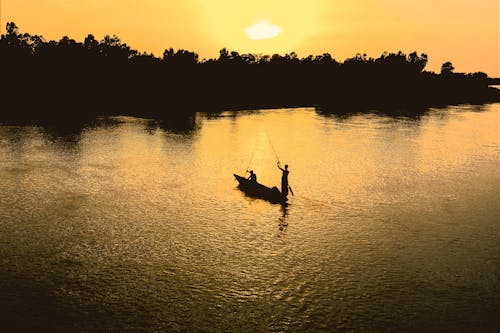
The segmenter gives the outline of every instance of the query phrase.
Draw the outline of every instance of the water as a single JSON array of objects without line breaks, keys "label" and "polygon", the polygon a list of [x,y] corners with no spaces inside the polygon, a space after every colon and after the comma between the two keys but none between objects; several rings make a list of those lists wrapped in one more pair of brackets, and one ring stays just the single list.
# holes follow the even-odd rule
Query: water
[{"label": "water", "polygon": [[[0,125],[0,322],[15,329],[38,331],[298,332],[489,332],[499,328],[500,286],[499,132],[500,103],[481,107],[463,106],[435,109],[417,118],[398,118],[368,114],[332,116],[311,109],[275,110],[197,115],[195,120],[178,125],[128,117],[102,119],[97,123],[68,128]],[[286,208],[248,197],[237,189],[232,173],[243,174],[249,163],[261,183],[271,186],[281,183],[273,146],[281,161],[290,165],[290,184],[295,192]]]}]

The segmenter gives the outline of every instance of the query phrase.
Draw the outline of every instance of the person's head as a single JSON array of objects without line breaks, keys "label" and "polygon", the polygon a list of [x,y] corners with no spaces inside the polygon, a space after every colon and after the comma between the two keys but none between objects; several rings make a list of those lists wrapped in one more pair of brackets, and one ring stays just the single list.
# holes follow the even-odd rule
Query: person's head
[{"label": "person's head", "polygon": [[254,174],[253,170],[248,171],[251,173],[249,174]]},{"label": "person's head", "polygon": [[288,169],[288,164],[286,164],[285,167],[285,169]]}]

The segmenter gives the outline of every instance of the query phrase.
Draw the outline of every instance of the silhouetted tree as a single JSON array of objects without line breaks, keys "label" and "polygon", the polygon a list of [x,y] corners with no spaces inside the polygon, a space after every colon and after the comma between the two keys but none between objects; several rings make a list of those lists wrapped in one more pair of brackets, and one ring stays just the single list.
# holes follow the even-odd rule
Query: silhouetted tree
[{"label": "silhouetted tree", "polygon": [[90,34],[85,38],[83,46],[89,51],[97,53],[99,48],[99,43],[92,34]]},{"label": "silhouetted tree", "polygon": [[428,57],[427,54],[421,54],[420,56],[416,53],[418,52],[413,52],[408,55],[408,61],[418,72],[422,72],[426,66],[428,61]]},{"label": "silhouetted tree", "polygon": [[452,73],[453,73],[454,69],[455,69],[451,62],[448,61],[448,62],[443,63],[441,67],[441,74],[444,75],[448,75]]},{"label": "silhouetted tree", "polygon": [[227,62],[230,58],[228,50],[225,48],[224,48],[219,51],[219,57],[217,61],[221,63]]},{"label": "silhouetted tree", "polygon": [[135,50],[133,50],[126,44],[121,42],[120,38],[115,35],[111,36],[107,34],[100,43],[100,51],[101,55],[116,61],[126,61],[139,53]]},{"label": "silhouetted tree", "polygon": [[191,52],[186,50],[179,50],[175,51],[171,48],[164,51],[163,57],[163,61],[169,65],[182,66],[186,66],[197,65],[199,56],[195,52]]},{"label": "silhouetted tree", "polygon": [[485,73],[453,73],[453,66],[450,61],[443,64],[440,75],[425,70],[429,57],[423,53],[385,52],[376,59],[360,53],[340,63],[327,53],[300,58],[294,51],[284,55],[242,54],[222,48],[217,59],[200,59],[197,53],[181,49],[166,48],[161,58],[135,50],[114,35],[106,35],[100,42],[90,33],[82,43],[66,36],[57,41],[46,41],[43,37],[20,32],[14,22],[6,24],[6,34],[0,37],[0,64],[3,64],[0,94],[4,105],[16,107],[1,110],[21,110],[33,117],[52,112],[56,117],[101,114],[131,114],[158,117],[172,110],[211,110],[268,107],[311,106],[338,108],[338,104],[360,108],[398,108],[452,103],[500,101],[499,91],[488,87],[489,79]]}]

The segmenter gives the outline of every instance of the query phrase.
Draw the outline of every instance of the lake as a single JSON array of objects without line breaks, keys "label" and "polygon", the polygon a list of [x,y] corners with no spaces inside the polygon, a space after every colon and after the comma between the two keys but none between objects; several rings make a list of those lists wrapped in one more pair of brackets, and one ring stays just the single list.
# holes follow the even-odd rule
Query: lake
[{"label": "lake", "polygon": [[[41,331],[288,332],[492,332],[500,328],[500,158],[500,103],[481,106],[462,105],[430,110],[416,117],[394,117],[371,113],[334,115],[308,108],[210,113],[197,113],[193,118],[172,122],[123,117],[102,118],[86,124],[50,125],[0,125],[0,322],[11,329]],[[276,166],[277,158],[290,168],[289,180],[294,193],[287,208],[247,196],[239,190],[232,174],[254,169],[260,183],[279,187],[281,174]]]}]

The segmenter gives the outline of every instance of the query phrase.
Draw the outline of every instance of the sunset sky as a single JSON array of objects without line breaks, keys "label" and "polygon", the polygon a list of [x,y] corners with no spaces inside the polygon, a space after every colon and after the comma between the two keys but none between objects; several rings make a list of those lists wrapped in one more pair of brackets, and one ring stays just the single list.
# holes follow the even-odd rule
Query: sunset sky
[{"label": "sunset sky", "polygon": [[498,0],[422,0],[418,1],[400,0],[256,0],[250,1],[220,0],[14,0],[1,0],[2,33],[7,21],[14,21],[22,32],[42,35],[47,39],[60,39],[64,34],[81,41],[90,32],[100,39],[106,34],[116,34],[125,42],[135,49],[161,56],[165,48],[182,48],[197,52],[201,58],[217,57],[220,49],[224,47],[243,53],[251,52],[269,54],[295,51],[300,56],[330,52],[339,62],[360,52],[376,58],[385,51],[394,52],[400,50],[407,53],[414,51],[428,54],[430,60],[427,70],[439,71],[442,62],[451,61],[458,72],[483,71],[494,77],[500,76],[499,61],[500,30],[499,25],[500,8]]}]

